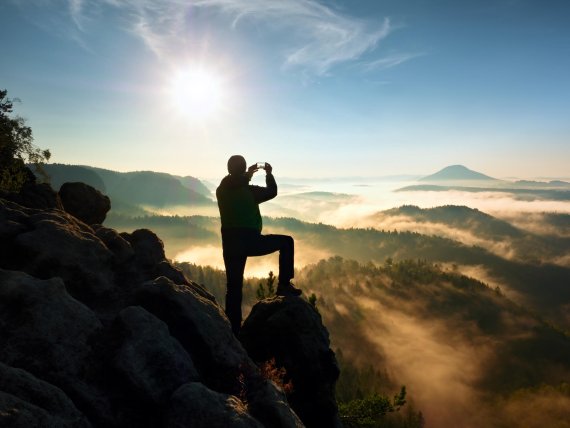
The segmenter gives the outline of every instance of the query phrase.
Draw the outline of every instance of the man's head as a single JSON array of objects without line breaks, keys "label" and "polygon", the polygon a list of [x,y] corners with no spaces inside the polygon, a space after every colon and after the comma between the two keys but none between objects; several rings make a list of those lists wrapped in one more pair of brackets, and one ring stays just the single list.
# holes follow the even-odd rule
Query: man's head
[{"label": "man's head", "polygon": [[245,174],[247,166],[244,157],[240,155],[234,155],[229,158],[227,165],[228,171],[232,175],[240,175]]}]

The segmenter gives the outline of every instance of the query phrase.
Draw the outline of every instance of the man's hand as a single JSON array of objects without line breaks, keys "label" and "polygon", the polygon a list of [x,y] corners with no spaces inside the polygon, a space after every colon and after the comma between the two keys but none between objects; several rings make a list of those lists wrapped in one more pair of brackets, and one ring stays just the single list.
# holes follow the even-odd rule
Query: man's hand
[{"label": "man's hand", "polygon": [[245,175],[247,176],[249,180],[251,180],[253,175],[257,170],[257,164],[252,164],[248,169]]},{"label": "man's hand", "polygon": [[266,174],[271,174],[272,172],[272,166],[268,163],[266,162],[265,164],[265,168],[264,168],[266,172]]}]

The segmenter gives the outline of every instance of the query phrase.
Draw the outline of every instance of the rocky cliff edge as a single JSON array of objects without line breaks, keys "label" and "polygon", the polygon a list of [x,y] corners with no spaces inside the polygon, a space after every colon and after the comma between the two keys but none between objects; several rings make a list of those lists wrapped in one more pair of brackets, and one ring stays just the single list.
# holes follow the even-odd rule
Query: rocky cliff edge
[{"label": "rocky cliff edge", "polygon": [[[162,241],[150,230],[121,233],[101,225],[110,206],[108,198],[83,183],[68,183],[59,194],[46,185],[29,184],[18,194],[0,194],[0,427],[162,427],[169,428],[196,427],[301,427],[305,425],[290,406],[283,390],[261,371],[232,333],[227,318],[211,294],[203,287],[189,280],[166,260]],[[328,352],[328,378],[318,378],[329,397],[318,411],[329,412],[328,420],[336,421],[336,409],[331,387],[338,376],[321,322],[311,326],[314,341],[305,332],[298,342],[309,349],[318,348],[315,359]],[[248,320],[248,344],[258,359],[262,358],[255,349],[266,349],[266,340],[260,335],[260,345],[256,348],[252,326],[267,319]],[[287,360],[288,370],[298,377],[295,367],[312,364],[305,354],[298,361]],[[290,310],[306,313],[308,303],[295,298]],[[308,387],[299,382],[297,395]],[[312,425],[312,415],[300,416]],[[287,343],[295,343],[289,331]],[[271,307],[271,300],[258,305]],[[282,334],[283,328],[276,327],[277,334]],[[305,409],[296,405],[300,415]]]}]

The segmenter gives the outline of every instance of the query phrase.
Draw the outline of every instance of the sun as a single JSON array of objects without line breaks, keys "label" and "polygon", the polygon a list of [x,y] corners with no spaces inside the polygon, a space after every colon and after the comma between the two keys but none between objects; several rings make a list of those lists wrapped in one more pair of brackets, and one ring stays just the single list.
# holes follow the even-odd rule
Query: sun
[{"label": "sun", "polygon": [[215,117],[219,114],[223,107],[226,100],[226,91],[224,85],[224,81],[215,71],[202,67],[190,67],[176,73],[173,78],[170,85],[170,91],[174,105],[177,111],[189,119],[198,120],[203,120]]}]

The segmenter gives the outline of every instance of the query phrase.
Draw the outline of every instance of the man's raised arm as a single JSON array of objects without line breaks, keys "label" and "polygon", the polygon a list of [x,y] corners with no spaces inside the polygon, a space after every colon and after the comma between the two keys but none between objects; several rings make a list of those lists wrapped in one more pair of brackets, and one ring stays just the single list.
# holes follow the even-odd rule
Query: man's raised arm
[{"label": "man's raised arm", "polygon": [[278,191],[276,182],[274,177],[272,173],[272,168],[270,164],[266,163],[265,165],[266,177],[266,187],[257,186],[251,185],[250,187],[254,195],[255,200],[258,204],[272,199],[276,196]]}]

